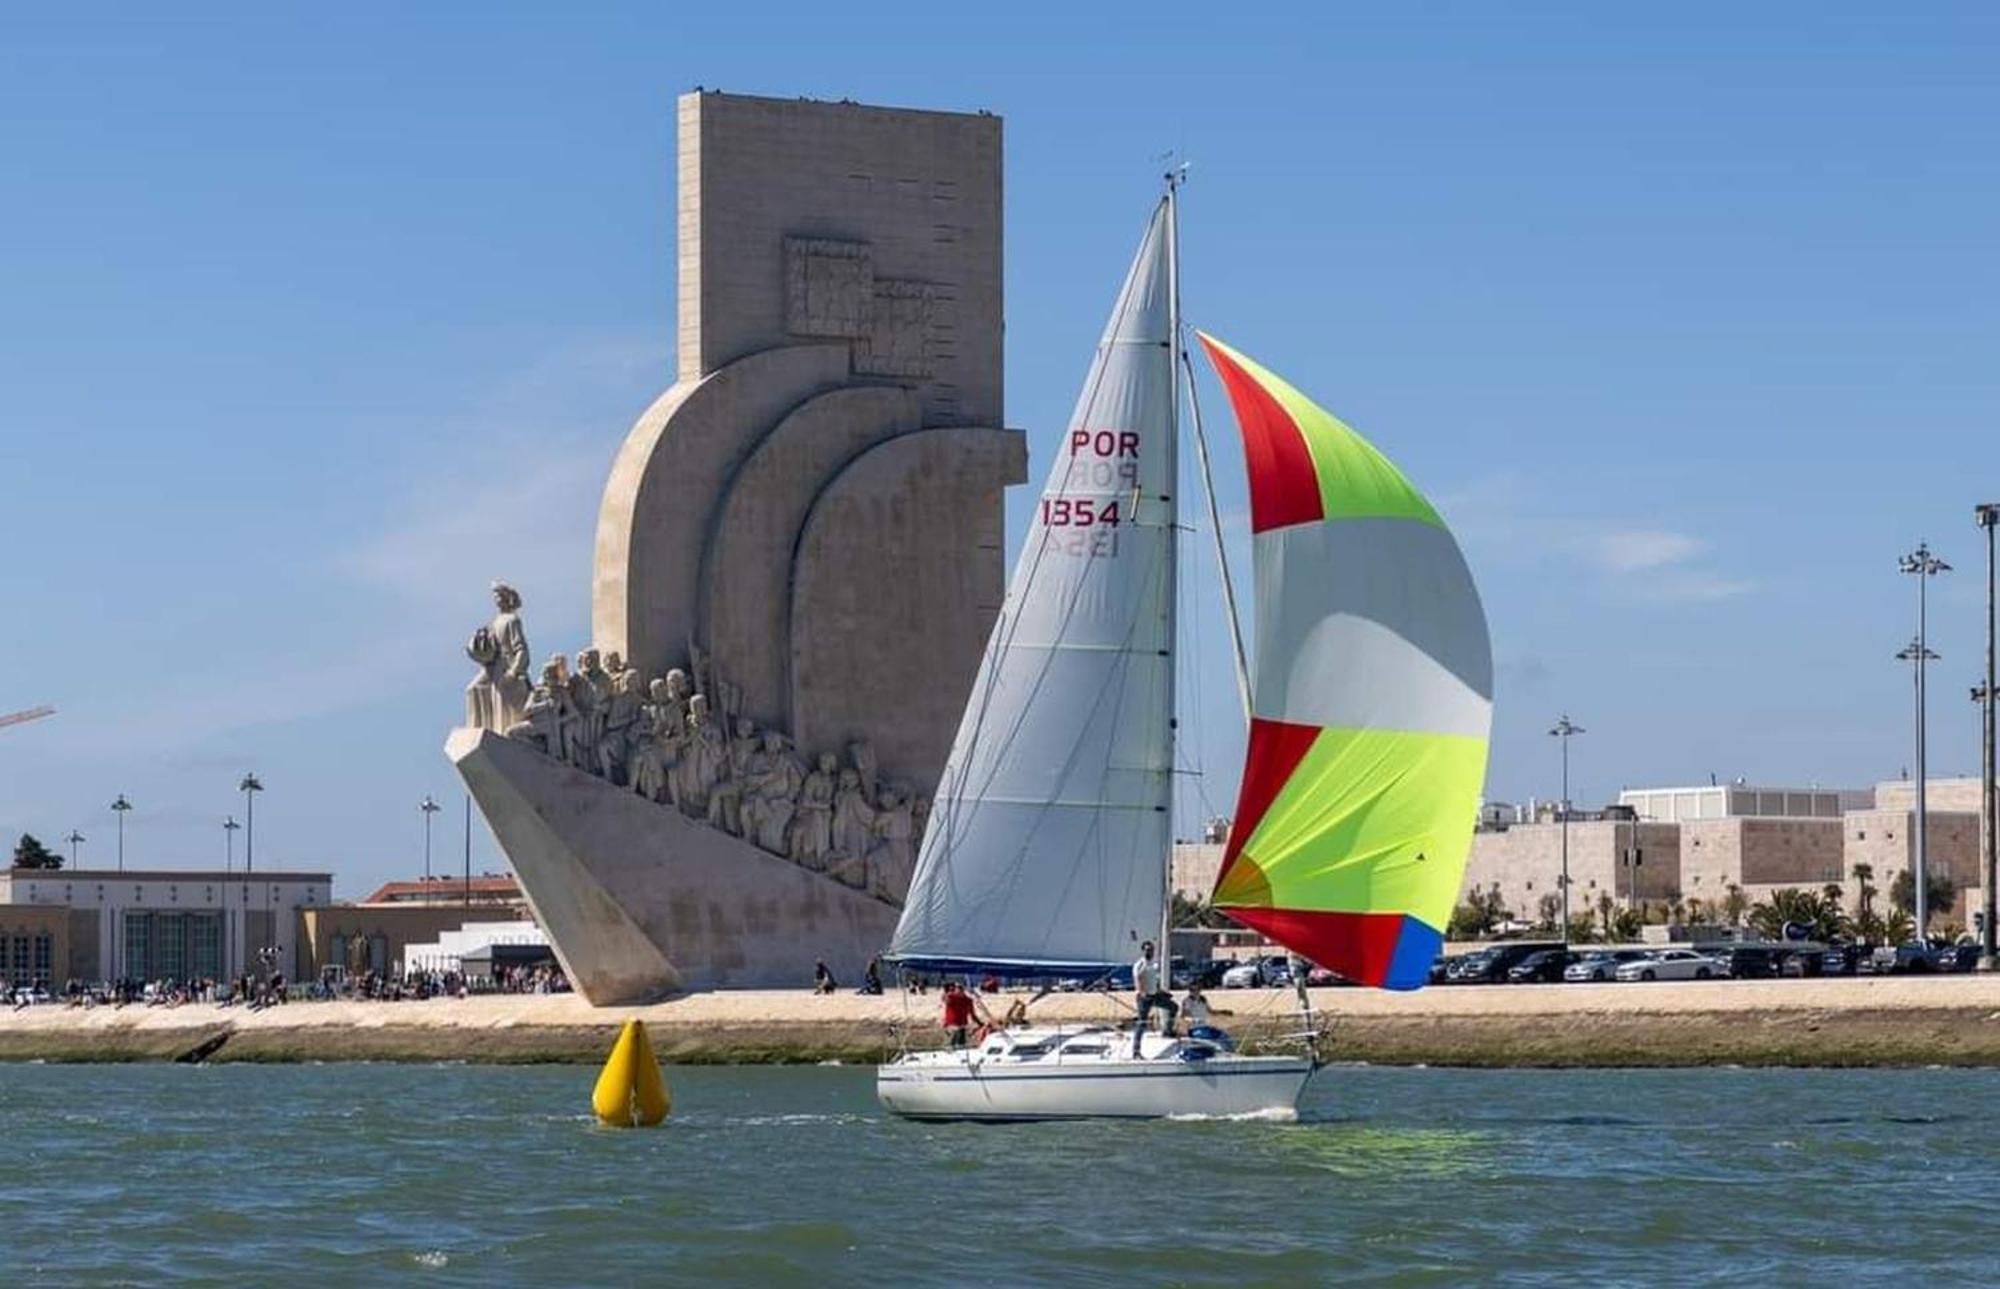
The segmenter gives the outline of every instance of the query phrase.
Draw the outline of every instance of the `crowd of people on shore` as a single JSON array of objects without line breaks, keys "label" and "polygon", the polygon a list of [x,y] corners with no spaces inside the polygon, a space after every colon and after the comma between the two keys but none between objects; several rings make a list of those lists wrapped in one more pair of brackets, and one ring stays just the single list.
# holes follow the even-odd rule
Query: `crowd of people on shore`
[{"label": "crowd of people on shore", "polygon": [[570,992],[570,984],[557,964],[549,962],[521,966],[496,964],[491,978],[471,978],[454,971],[378,972],[344,973],[330,967],[316,980],[301,986],[288,981],[282,973],[221,979],[209,977],[91,982],[70,978],[58,992],[37,981],[18,983],[0,981],[0,995],[15,1012],[38,1004],[83,1009],[136,1006],[170,1008],[202,1004],[256,1011],[292,1002],[341,1001],[397,1002],[492,994],[550,994]]}]

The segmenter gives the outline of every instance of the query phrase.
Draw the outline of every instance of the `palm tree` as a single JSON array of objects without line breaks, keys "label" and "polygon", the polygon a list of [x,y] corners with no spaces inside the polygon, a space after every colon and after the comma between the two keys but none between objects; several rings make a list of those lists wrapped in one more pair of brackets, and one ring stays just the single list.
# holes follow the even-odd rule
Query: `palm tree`
[{"label": "palm tree", "polygon": [[1729,925],[1741,926],[1750,903],[1738,884],[1730,882],[1727,886],[1722,911]]},{"label": "palm tree", "polygon": [[1597,907],[1598,916],[1606,939],[1610,939],[1613,933],[1614,925],[1613,919],[1616,911],[1616,902],[1609,891],[1602,891],[1599,896]]},{"label": "palm tree", "polygon": [[1864,916],[1872,914],[1873,901],[1878,891],[1872,883],[1875,874],[1873,866],[1865,861],[1854,864],[1853,874],[1858,886],[1857,901],[1857,913]]},{"label": "palm tree", "polygon": [[1538,902],[1538,917],[1536,925],[1538,929],[1553,930],[1557,926],[1562,910],[1562,900],[1559,894],[1551,892],[1542,896]]}]

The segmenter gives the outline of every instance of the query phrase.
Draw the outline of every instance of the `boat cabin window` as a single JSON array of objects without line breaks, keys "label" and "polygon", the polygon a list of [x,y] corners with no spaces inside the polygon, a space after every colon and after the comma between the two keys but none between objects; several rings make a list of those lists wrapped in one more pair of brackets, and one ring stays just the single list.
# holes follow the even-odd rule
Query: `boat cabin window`
[{"label": "boat cabin window", "polygon": [[1071,1042],[1062,1049],[1064,1055],[1102,1055],[1108,1050],[1106,1045],[1101,1042]]}]

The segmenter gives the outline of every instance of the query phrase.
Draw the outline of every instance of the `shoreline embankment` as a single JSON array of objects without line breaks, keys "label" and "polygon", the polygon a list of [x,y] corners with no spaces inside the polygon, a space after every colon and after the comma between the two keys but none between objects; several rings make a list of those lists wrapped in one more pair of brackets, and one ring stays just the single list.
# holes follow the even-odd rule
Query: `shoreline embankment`
[{"label": "shoreline embankment", "polygon": [[[1402,994],[1353,989],[1314,989],[1314,1011],[1331,1026],[1327,1055],[1335,1061],[1475,1067],[1690,1066],[1882,1067],[1944,1065],[2000,1067],[2000,975],[1709,982],[1443,987]],[[624,1019],[643,1018],[663,1059],[681,1064],[877,1062],[909,1045],[936,1046],[938,995],[818,996],[801,991],[721,991],[686,996],[647,1006],[594,1008],[575,995],[509,995],[399,1002],[296,1002],[255,1012],[203,1004],[80,1008],[42,1004],[0,1014],[0,1061],[105,1062],[204,1060],[213,1062],[462,1061],[481,1063],[588,1063],[602,1060]],[[1217,1020],[1252,1047],[1299,1028],[1291,990],[1213,992]],[[1038,1023],[1130,1023],[1123,997],[1055,993],[1035,1003],[1031,1018]]]}]

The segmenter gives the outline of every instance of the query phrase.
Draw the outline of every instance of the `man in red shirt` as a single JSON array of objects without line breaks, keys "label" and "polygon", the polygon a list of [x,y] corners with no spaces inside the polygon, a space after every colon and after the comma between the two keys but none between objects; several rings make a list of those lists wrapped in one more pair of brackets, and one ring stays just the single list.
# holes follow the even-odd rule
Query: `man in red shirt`
[{"label": "man in red shirt", "polygon": [[942,995],[943,1007],[942,1024],[951,1048],[962,1048],[966,1045],[969,1026],[978,1013],[978,1005],[974,996],[962,988],[955,982],[947,982],[944,986]]}]

